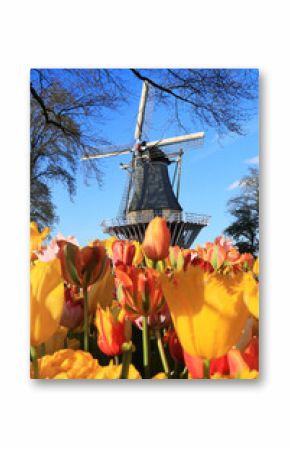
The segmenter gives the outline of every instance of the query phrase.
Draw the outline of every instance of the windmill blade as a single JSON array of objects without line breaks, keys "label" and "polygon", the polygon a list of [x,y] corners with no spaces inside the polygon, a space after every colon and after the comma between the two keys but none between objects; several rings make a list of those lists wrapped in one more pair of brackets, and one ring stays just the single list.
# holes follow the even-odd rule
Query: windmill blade
[{"label": "windmill blade", "polygon": [[145,81],[143,83],[141,95],[140,99],[139,108],[136,126],[135,131],[135,139],[137,140],[141,139],[143,125],[145,113],[146,104],[148,93],[148,83],[149,82]]},{"label": "windmill blade", "polygon": [[128,153],[132,152],[132,148],[128,148],[125,148],[122,150],[113,151],[100,153],[98,154],[85,156],[81,158],[81,160],[85,160],[96,159],[104,158],[108,157],[121,155],[126,154],[130,154]]},{"label": "windmill blade", "polygon": [[[201,142],[195,142],[190,144],[188,143],[184,143],[186,144],[182,146],[183,151],[184,150],[186,150],[190,148],[194,148],[195,149],[203,147]],[[170,152],[166,147],[163,151],[169,159],[170,158],[175,158],[179,156],[179,151]]]},{"label": "windmill blade", "polygon": [[197,132],[199,133],[195,133],[181,136],[163,139],[155,141],[147,142],[146,143],[146,148],[156,146],[160,147],[163,146],[167,146],[181,143],[196,140],[205,138],[204,137],[205,132]]}]

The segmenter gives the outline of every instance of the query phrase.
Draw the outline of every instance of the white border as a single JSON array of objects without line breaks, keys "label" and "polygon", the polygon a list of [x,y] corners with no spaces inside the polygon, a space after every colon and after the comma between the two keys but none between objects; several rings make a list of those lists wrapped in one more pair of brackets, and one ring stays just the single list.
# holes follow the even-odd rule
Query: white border
[{"label": "white border", "polygon": [[[289,15],[286,9],[287,1],[277,1],[275,5],[250,1],[156,2],[116,2],[72,1],[28,2],[9,1],[2,8],[1,41],[2,45],[1,70],[1,252],[1,383],[2,430],[0,437],[1,447],[16,447],[20,444],[36,448],[102,446],[169,448],[187,447],[244,448],[263,447],[267,442],[272,447],[287,447],[289,414],[283,407],[289,392],[289,290],[286,282],[289,276],[289,185],[289,145],[287,132],[289,128],[289,71],[286,66],[289,56]],[[175,67],[259,67],[261,75],[261,189],[262,283],[262,376],[259,382],[244,382],[128,383],[33,383],[28,380],[28,268],[27,264],[28,244],[29,89],[29,67],[56,67]]]}]

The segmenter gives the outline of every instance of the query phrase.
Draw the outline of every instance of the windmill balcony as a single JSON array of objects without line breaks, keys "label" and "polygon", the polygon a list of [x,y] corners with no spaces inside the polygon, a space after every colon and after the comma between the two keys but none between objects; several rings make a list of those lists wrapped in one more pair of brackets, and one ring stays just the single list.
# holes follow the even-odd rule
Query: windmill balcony
[{"label": "windmill balcony", "polygon": [[134,211],[134,213],[129,213],[125,216],[116,217],[115,219],[105,220],[102,223],[103,232],[107,233],[116,237],[119,239],[130,239],[142,242],[144,238],[146,228],[148,224],[154,217],[159,216],[164,217],[166,220],[172,236],[171,241],[171,246],[178,245],[184,248],[189,248],[200,231],[203,227],[207,226],[210,217],[208,215],[204,215],[192,213],[187,213],[183,211],[174,211],[167,209],[160,210],[156,209],[157,210]]}]

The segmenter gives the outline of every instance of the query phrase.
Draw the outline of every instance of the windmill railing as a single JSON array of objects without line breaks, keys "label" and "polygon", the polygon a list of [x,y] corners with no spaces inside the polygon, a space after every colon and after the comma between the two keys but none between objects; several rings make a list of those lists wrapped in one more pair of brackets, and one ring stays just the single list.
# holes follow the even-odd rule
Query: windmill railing
[{"label": "windmill railing", "polygon": [[104,220],[101,224],[103,228],[108,228],[118,226],[118,227],[136,224],[143,223],[148,223],[156,216],[164,216],[169,223],[178,222],[187,223],[198,224],[202,226],[206,226],[209,222],[210,216],[202,214],[189,213],[185,212],[173,212],[158,210],[151,211],[136,211],[132,217],[128,216],[113,218],[115,219]]}]

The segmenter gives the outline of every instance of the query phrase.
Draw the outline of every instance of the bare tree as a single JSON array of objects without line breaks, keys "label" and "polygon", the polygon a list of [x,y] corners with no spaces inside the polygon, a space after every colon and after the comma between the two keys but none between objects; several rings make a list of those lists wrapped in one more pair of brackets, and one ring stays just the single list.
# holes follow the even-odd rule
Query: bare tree
[{"label": "bare tree", "polygon": [[[72,198],[75,193],[76,186],[75,177],[80,157],[93,151],[97,153],[97,146],[108,143],[97,130],[104,118],[104,110],[115,110],[122,101],[126,101],[126,88],[115,73],[105,70],[44,70],[36,69],[31,71],[31,157],[30,161],[31,179],[31,219],[36,221],[41,225],[53,224],[57,218],[52,198],[52,185],[57,181],[63,182]],[[93,175],[101,185],[101,173],[97,165],[92,161],[85,165],[86,175],[85,179]]]}]

